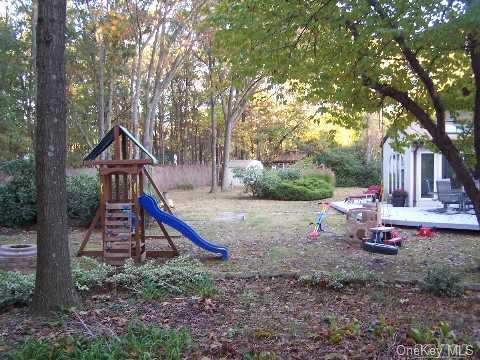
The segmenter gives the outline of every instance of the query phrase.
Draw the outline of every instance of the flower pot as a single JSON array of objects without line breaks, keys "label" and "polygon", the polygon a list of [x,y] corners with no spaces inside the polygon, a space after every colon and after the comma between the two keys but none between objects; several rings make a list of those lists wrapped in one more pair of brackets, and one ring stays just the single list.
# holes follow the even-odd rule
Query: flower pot
[{"label": "flower pot", "polygon": [[392,206],[395,207],[405,207],[406,197],[406,196],[398,196],[393,195],[392,198]]}]

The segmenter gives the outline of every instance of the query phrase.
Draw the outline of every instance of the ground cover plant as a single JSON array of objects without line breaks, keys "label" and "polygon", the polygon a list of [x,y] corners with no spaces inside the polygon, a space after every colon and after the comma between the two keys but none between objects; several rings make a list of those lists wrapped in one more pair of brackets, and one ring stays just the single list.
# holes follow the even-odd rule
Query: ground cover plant
[{"label": "ground cover plant", "polygon": [[81,336],[62,338],[53,341],[48,339],[40,340],[33,338],[28,339],[20,350],[13,352],[10,357],[13,360],[70,359],[98,360],[136,358],[144,359],[155,358],[174,360],[183,358],[191,345],[191,340],[185,328],[178,331],[153,325],[148,326],[137,322],[132,322],[127,328],[125,334],[118,336],[100,336],[93,339]]},{"label": "ground cover plant", "polygon": [[[198,261],[187,256],[182,256],[168,261],[162,265],[152,262],[148,262],[140,266],[135,265],[132,260],[128,260],[122,268],[118,269],[91,258],[84,257],[72,259],[72,273],[75,288],[81,292],[87,292],[93,290],[117,288],[126,289],[139,296],[152,299],[164,298],[170,295],[181,295],[194,294],[212,297],[216,292],[213,280]],[[29,304],[34,290],[34,275],[13,271],[0,271],[0,310],[10,305]]]},{"label": "ground cover plant", "polygon": [[93,293],[84,297],[82,308],[63,313],[49,319],[32,318],[25,307],[13,308],[7,313],[0,314],[1,351],[16,355],[18,359],[35,359],[34,355],[56,353],[70,359],[126,352],[133,358],[177,358],[278,359],[299,358],[303,359],[344,358],[352,359],[381,358],[391,359],[395,357],[397,346],[413,346],[417,344],[467,344],[477,351],[477,330],[480,323],[478,302],[474,295],[455,298],[433,296],[412,285],[378,286],[373,283],[351,284],[340,290],[314,286],[288,278],[246,278],[217,279],[218,295],[214,298],[202,298],[195,296],[179,296],[158,300],[133,297],[130,292]]}]

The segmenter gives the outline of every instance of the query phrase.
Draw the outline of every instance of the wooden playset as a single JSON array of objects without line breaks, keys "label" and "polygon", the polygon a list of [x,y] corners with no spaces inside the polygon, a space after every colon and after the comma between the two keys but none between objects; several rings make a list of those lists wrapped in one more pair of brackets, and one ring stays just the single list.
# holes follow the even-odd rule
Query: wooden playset
[{"label": "wooden playset", "polygon": [[[100,178],[100,204],[95,216],[86,233],[77,255],[84,256],[102,257],[105,262],[117,265],[122,264],[126,258],[133,258],[136,262],[140,262],[146,258],[166,256],[171,258],[179,253],[172,239],[179,236],[174,236],[169,234],[163,223],[158,222],[163,235],[145,235],[145,211],[140,205],[138,199],[144,192],[144,186],[148,181],[162,204],[163,210],[171,214],[172,210],[154,182],[146,166],[157,163],[156,158],[123,127],[118,125],[112,128],[84,160],[85,165],[98,167]],[[102,250],[89,250],[85,249],[97,224],[100,223],[102,238]],[[146,239],[165,239],[169,245],[169,250],[146,250]],[[137,146],[144,155],[145,159],[132,159],[132,146]],[[113,143],[111,159],[97,159],[102,153],[107,154],[106,150]]]}]

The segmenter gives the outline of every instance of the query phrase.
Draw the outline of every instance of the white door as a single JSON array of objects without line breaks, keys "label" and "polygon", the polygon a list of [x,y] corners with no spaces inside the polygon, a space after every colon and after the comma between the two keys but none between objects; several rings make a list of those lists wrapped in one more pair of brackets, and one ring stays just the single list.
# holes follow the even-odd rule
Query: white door
[{"label": "white door", "polygon": [[431,199],[434,197],[435,177],[435,154],[430,152],[420,152],[420,175],[419,173],[420,184],[419,189],[420,199]]}]

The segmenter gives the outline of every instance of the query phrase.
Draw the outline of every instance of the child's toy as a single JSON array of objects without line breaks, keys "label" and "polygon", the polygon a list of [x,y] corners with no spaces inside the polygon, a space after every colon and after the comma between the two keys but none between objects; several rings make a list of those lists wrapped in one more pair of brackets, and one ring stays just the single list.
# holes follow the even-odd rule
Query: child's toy
[{"label": "child's toy", "polygon": [[435,230],[432,228],[427,227],[423,226],[420,226],[418,233],[417,231],[417,236],[420,237],[426,237],[431,238],[435,236]]},{"label": "child's toy", "polygon": [[398,246],[401,246],[402,242],[402,238],[398,234],[393,227],[379,226],[370,229],[371,234],[370,238],[365,239],[362,243],[362,248],[369,252],[378,253],[388,255],[396,255],[398,252]]},{"label": "child's toy", "polygon": [[346,202],[352,203],[357,200],[361,202],[366,201],[374,202],[377,200],[381,200],[382,190],[382,185],[370,185],[362,194],[346,196],[345,201]]},{"label": "child's toy", "polygon": [[346,214],[346,230],[347,236],[358,241],[362,241],[370,236],[370,229],[377,226],[381,226],[381,210],[380,205],[378,202],[369,207],[356,208],[349,210]]},{"label": "child's toy", "polygon": [[314,225],[313,230],[307,234],[307,237],[312,240],[316,240],[320,235],[321,232],[325,232],[326,231],[322,226],[322,224],[325,218],[326,218],[327,212],[330,206],[330,202],[319,202],[320,206],[321,204],[321,209],[317,216],[315,223],[311,223],[309,224],[310,226]]},{"label": "child's toy", "polygon": [[[95,166],[99,169],[101,185],[100,196],[100,206],[86,234],[78,252],[77,256],[101,256],[104,261],[117,265],[123,264],[124,260],[130,257],[140,262],[147,257],[174,256],[178,255],[178,251],[173,242],[173,238],[178,237],[169,234],[163,224],[168,225],[179,231],[197,245],[207,250],[220,254],[225,259],[229,256],[226,249],[207,242],[185,223],[174,217],[168,202],[158,188],[145,166],[158,163],[155,157],[125,128],[118,125],[112,128],[84,160],[86,164]],[[102,250],[84,250],[95,227],[100,221],[102,236]],[[164,210],[169,215],[168,222],[155,211],[156,201],[144,195],[144,185],[149,182],[161,203]],[[163,235],[145,235],[145,209],[157,220]],[[170,250],[147,250],[145,240],[149,238],[167,240]],[[146,157],[142,159],[134,159],[129,157],[131,146],[137,146]],[[112,144],[114,145],[110,160],[97,159]],[[148,203],[148,208],[144,207]]]}]

